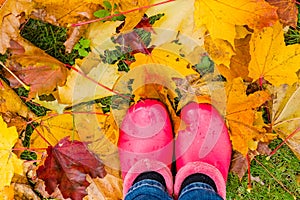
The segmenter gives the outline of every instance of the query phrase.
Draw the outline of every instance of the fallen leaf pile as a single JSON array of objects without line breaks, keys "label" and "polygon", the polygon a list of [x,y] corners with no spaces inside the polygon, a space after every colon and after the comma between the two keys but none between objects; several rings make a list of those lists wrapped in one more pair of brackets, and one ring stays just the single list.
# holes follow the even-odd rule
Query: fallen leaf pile
[{"label": "fallen leaf pile", "polygon": [[[140,1],[122,0],[80,0],[69,1],[47,0],[2,0],[0,4],[0,52],[1,56],[0,93],[0,139],[1,170],[0,195],[7,199],[14,199],[23,191],[27,196],[34,195],[36,190],[44,198],[75,199],[122,199],[122,185],[117,146],[119,134],[119,126],[127,110],[133,104],[148,97],[158,99],[167,105],[173,124],[175,135],[184,127],[179,118],[181,108],[191,101],[202,103],[210,103],[217,108],[224,118],[228,126],[233,147],[239,158],[232,163],[233,171],[241,177],[244,173],[247,155],[270,153],[261,149],[277,137],[282,138],[300,160],[300,130],[299,121],[300,115],[299,102],[300,44],[286,45],[283,36],[289,27],[297,28],[298,9],[295,1],[263,0],[242,0],[238,1],[222,0],[144,0]],[[67,37],[64,44],[67,52],[74,52],[74,45],[88,56],[77,56],[72,65],[60,61],[21,36],[21,31],[29,19],[40,20],[66,29]],[[19,183],[13,180],[18,176],[26,177],[36,184],[32,187],[26,182]],[[28,168],[21,159],[24,154],[33,155]],[[43,108],[46,114],[41,116],[34,108]],[[81,38],[88,42],[83,46]]]}]

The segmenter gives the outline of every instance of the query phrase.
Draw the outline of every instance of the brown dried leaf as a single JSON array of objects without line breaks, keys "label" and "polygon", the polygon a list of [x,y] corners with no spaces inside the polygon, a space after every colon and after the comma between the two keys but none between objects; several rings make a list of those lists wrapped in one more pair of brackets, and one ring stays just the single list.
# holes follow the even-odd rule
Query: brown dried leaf
[{"label": "brown dried leaf", "polygon": [[294,0],[266,0],[267,2],[273,6],[277,7],[277,13],[281,22],[282,22],[284,26],[291,26],[295,28],[296,28],[297,24],[298,14],[298,9],[296,5],[296,1]]},{"label": "brown dried leaf", "polygon": [[6,0],[1,3],[0,22],[0,31],[1,35],[0,40],[0,54],[4,54],[6,51],[9,46],[10,48],[10,44],[9,44],[11,39],[17,40],[19,36],[19,32],[20,20],[22,17],[21,13],[23,13],[26,15],[30,14],[33,8],[33,4],[29,1],[25,0]]}]

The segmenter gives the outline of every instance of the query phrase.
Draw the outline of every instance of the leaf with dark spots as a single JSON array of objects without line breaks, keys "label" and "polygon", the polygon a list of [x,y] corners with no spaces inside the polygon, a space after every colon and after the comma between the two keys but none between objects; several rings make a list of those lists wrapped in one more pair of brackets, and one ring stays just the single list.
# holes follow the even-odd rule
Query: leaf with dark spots
[{"label": "leaf with dark spots", "polygon": [[37,176],[45,181],[46,191],[50,194],[54,192],[57,186],[61,191],[64,198],[71,198],[75,200],[80,199],[87,195],[86,189],[89,185],[89,183],[86,179],[86,175],[89,174],[93,178],[99,177],[102,178],[106,175],[102,162],[92,153],[88,150],[85,144],[79,141],[70,141],[69,137],[63,138],[55,147],[49,146],[47,150],[48,155],[43,166],[39,167],[37,171]]}]

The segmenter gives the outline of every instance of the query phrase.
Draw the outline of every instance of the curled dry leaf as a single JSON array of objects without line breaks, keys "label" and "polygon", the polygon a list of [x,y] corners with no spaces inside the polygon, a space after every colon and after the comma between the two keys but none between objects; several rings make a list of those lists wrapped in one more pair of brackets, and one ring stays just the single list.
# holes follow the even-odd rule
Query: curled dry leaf
[{"label": "curled dry leaf", "polygon": [[10,48],[10,41],[11,39],[18,40],[19,34],[20,19],[22,15],[21,13],[26,14],[24,15],[29,15],[33,9],[33,5],[30,1],[24,0],[5,0],[2,5],[1,3],[0,22],[0,31],[1,35],[0,40],[0,54],[4,54],[6,51],[9,46]]},{"label": "curled dry leaf", "polygon": [[46,187],[46,191],[50,194],[54,192],[57,186],[60,190],[65,198],[71,198],[75,200],[79,200],[88,194],[87,193],[86,189],[89,185],[86,179],[86,175],[89,174],[93,178],[99,177],[102,178],[106,175],[102,162],[92,153],[88,150],[86,145],[84,143],[77,141],[70,141],[68,137],[60,140],[58,144],[54,147],[50,146],[47,149],[47,153],[48,155],[45,161],[44,165],[40,166],[37,171],[37,176],[45,181]]}]

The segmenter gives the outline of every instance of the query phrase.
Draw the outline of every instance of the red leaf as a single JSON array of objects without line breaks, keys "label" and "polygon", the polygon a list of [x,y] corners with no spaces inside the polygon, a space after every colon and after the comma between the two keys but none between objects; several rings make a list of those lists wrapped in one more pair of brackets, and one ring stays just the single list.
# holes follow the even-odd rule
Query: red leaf
[{"label": "red leaf", "polygon": [[60,190],[64,198],[70,198],[75,200],[80,199],[87,195],[86,189],[90,183],[86,179],[86,175],[89,174],[93,178],[99,177],[103,178],[106,174],[104,167],[101,161],[92,153],[88,150],[85,144],[79,141],[70,141],[68,137],[61,139],[55,147],[49,146],[47,150],[48,155],[43,166],[39,167],[37,171],[38,178],[45,180],[46,190],[49,194],[52,194],[57,186]]}]

